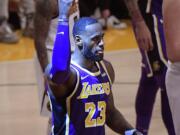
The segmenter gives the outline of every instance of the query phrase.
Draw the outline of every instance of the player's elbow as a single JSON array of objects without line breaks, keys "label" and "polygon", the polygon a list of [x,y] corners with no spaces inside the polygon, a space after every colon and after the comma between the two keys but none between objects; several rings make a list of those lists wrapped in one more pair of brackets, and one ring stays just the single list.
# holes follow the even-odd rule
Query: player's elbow
[{"label": "player's elbow", "polygon": [[69,77],[69,70],[65,70],[67,71],[57,71],[52,77],[52,81],[57,84],[63,84]]}]

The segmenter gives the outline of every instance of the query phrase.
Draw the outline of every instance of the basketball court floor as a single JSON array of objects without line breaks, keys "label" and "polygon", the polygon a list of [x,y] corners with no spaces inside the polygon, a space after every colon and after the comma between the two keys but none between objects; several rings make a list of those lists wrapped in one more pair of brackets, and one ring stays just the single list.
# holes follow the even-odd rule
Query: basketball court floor
[{"label": "basketball court floor", "polygon": [[[47,123],[48,118],[40,116],[39,112],[39,108],[38,93],[37,84],[35,76],[34,59],[34,53],[33,40],[26,38],[21,38],[20,42],[14,45],[0,44],[0,121],[0,134],[5,135],[45,135],[46,131]],[[115,83],[113,87],[113,91],[115,103],[117,107],[122,113],[128,121],[134,125],[135,123],[135,111],[134,106],[135,96],[137,91],[138,83],[140,75],[140,68],[141,64],[140,61],[141,57],[138,50],[133,34],[132,29],[130,23],[127,29],[122,30],[108,29],[105,36],[105,58],[110,61],[111,61],[114,67],[116,76]],[[167,135],[167,133],[161,118],[160,96],[158,92],[155,105],[153,112],[149,135]],[[106,128],[107,135],[117,135],[108,128]],[[21,35],[20,31],[18,34]]]}]

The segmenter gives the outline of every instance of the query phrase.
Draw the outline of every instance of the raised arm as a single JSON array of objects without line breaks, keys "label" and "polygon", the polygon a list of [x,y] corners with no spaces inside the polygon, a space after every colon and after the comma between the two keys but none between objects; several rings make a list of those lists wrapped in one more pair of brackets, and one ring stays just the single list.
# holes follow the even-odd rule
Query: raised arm
[{"label": "raised arm", "polygon": [[180,61],[180,13],[180,1],[178,0],[164,0],[163,3],[163,10],[164,28],[166,40],[167,43],[166,43],[168,59],[173,62],[177,62]]},{"label": "raised arm", "polygon": [[50,78],[49,83],[52,91],[55,97],[58,98],[66,96],[73,90],[75,84],[76,78],[76,73],[74,69],[70,67],[71,51],[70,39],[69,34],[69,17],[70,9],[75,2],[72,0],[60,0],[58,1],[59,5],[59,13],[57,31],[56,36],[54,44],[52,59],[52,65],[50,73]]},{"label": "raised arm", "polygon": [[152,38],[151,39],[151,34],[142,16],[137,3],[137,0],[124,0],[125,3],[127,7],[132,20],[134,32],[135,32],[135,36],[139,47],[140,48],[144,50],[148,51],[153,49]]},{"label": "raised arm", "polygon": [[58,19],[58,23],[56,36],[54,44],[52,59],[52,70],[51,68],[52,80],[56,83],[63,83],[68,75],[70,71],[70,64],[71,54],[69,32],[69,22],[68,24],[69,18],[68,14],[70,7],[71,3],[72,5],[72,0],[60,0],[58,1],[59,5],[59,11],[60,13]]}]

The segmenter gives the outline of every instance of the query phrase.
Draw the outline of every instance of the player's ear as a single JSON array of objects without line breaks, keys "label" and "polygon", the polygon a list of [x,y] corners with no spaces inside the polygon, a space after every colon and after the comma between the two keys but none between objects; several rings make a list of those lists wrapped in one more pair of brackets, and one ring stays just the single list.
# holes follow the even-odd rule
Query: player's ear
[{"label": "player's ear", "polygon": [[83,42],[80,36],[78,35],[76,35],[75,38],[75,43],[81,51],[82,47],[83,49]]}]

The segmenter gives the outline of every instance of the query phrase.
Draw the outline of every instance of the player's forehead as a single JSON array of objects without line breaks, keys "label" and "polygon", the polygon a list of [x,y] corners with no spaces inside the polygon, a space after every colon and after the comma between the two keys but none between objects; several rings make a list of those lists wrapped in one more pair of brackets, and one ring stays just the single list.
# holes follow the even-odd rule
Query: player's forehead
[{"label": "player's forehead", "polygon": [[102,27],[101,24],[97,23],[93,23],[93,24],[88,25],[85,27],[87,35],[90,37],[94,37],[98,35],[102,35],[103,33]]}]

